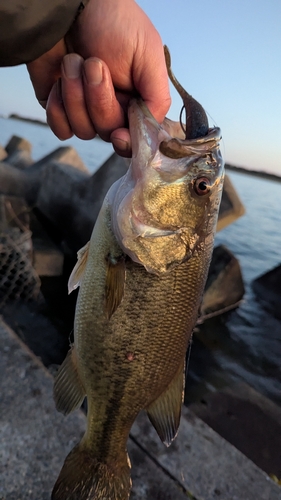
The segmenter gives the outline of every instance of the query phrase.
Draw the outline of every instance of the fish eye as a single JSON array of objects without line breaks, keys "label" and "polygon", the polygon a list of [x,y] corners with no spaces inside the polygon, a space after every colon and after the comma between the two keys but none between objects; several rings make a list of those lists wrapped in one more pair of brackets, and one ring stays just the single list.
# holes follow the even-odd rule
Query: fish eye
[{"label": "fish eye", "polygon": [[211,184],[210,180],[206,177],[200,177],[196,179],[194,183],[194,189],[197,195],[202,196],[208,194],[211,188]]}]

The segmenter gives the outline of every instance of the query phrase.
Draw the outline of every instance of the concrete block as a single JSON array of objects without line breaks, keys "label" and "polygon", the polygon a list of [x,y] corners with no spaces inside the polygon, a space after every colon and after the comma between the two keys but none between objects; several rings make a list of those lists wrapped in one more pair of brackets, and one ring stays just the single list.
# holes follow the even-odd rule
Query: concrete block
[{"label": "concrete block", "polygon": [[264,307],[272,313],[273,313],[275,317],[281,319],[281,264],[272,269],[261,276],[260,276],[253,281],[252,286],[255,293],[258,299]]},{"label": "concrete block", "polygon": [[25,172],[3,161],[0,164],[0,193],[23,197],[25,197],[28,181]]},{"label": "concrete block", "polygon": [[239,262],[229,249],[223,245],[219,245],[214,250],[202,302],[201,307],[201,314],[199,322],[237,307],[242,299],[245,291],[241,270]]},{"label": "concrete block", "polygon": [[33,266],[39,277],[48,276],[61,276],[63,273],[64,255],[60,248],[53,242],[33,211],[30,211],[30,228],[32,232],[33,252]]},{"label": "concrete block", "polygon": [[225,175],[224,184],[221,203],[220,208],[218,219],[217,227],[217,231],[219,231],[236,220],[240,217],[245,213],[245,209],[228,175]]},{"label": "concrete block", "polygon": [[7,157],[7,153],[5,149],[0,145],[0,161],[2,161]]},{"label": "concrete block", "polygon": [[88,169],[85,165],[75,149],[69,145],[64,147],[60,147],[55,150],[38,161],[34,163],[34,169],[38,169],[45,165],[49,163],[53,163],[53,162],[65,164],[74,167],[82,172],[89,173]]},{"label": "concrete block", "polygon": [[[62,240],[66,242],[69,248],[75,253],[89,240],[95,222],[105,196],[112,183],[124,174],[127,169],[126,162],[114,153],[102,166],[96,173],[91,176],[85,172],[77,169],[71,166],[56,162],[48,163],[42,171],[40,179],[40,187],[36,202],[36,205],[40,211],[54,226],[56,230],[61,236]],[[34,165],[30,168],[35,169]]]},{"label": "concrete block", "polygon": [[34,163],[29,151],[22,149],[21,149],[13,151],[11,154],[10,153],[4,161],[8,163],[8,164],[20,169],[24,169],[29,167]]},{"label": "concrete block", "polygon": [[8,155],[10,155],[16,151],[21,150],[27,151],[30,155],[32,150],[32,146],[30,142],[23,138],[16,136],[12,136],[12,137],[7,144],[5,148],[6,151]]}]

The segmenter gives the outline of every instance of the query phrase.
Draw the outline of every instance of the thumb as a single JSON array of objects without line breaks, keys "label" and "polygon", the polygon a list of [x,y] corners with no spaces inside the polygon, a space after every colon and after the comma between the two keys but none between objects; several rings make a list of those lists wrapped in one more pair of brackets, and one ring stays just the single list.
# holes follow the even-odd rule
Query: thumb
[{"label": "thumb", "polygon": [[27,64],[27,67],[32,84],[37,98],[42,107],[45,108],[51,90],[54,84],[61,75],[61,63],[64,56],[67,52],[64,40],[62,39],[50,50],[32,62]]}]

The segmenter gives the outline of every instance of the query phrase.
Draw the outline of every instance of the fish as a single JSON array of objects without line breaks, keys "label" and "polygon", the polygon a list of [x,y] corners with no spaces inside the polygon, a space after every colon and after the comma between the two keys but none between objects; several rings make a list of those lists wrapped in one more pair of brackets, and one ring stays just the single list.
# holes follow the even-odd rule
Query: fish
[{"label": "fish", "polygon": [[[132,142],[132,159],[127,173],[112,185],[105,198],[89,241],[78,253],[78,259],[69,280],[69,291],[79,287],[74,324],[74,342],[57,374],[54,385],[54,397],[57,410],[66,415],[78,408],[87,396],[87,426],[85,434],[66,458],[52,493],[52,500],[128,500],[131,491],[130,462],[127,451],[127,442],[130,430],[139,412],[144,409],[163,443],[168,447],[176,436],[179,426],[184,392],[186,352],[197,320],[212,253],[223,182],[224,168],[219,146],[221,131],[217,128],[205,128],[205,112],[188,127],[166,118],[161,125],[157,122],[141,99],[132,99],[128,110],[129,126]],[[195,114],[196,101],[185,93],[187,113]],[[171,75],[168,58],[167,66]]]}]

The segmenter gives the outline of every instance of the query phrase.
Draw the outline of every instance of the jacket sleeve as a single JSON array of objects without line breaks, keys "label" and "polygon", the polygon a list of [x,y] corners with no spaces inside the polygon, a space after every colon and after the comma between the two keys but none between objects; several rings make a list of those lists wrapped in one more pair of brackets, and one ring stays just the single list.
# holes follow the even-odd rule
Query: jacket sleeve
[{"label": "jacket sleeve", "polygon": [[82,1],[80,0],[0,0],[0,66],[11,66],[29,62],[36,59],[54,46],[66,34],[79,12],[86,5],[89,0]]}]

